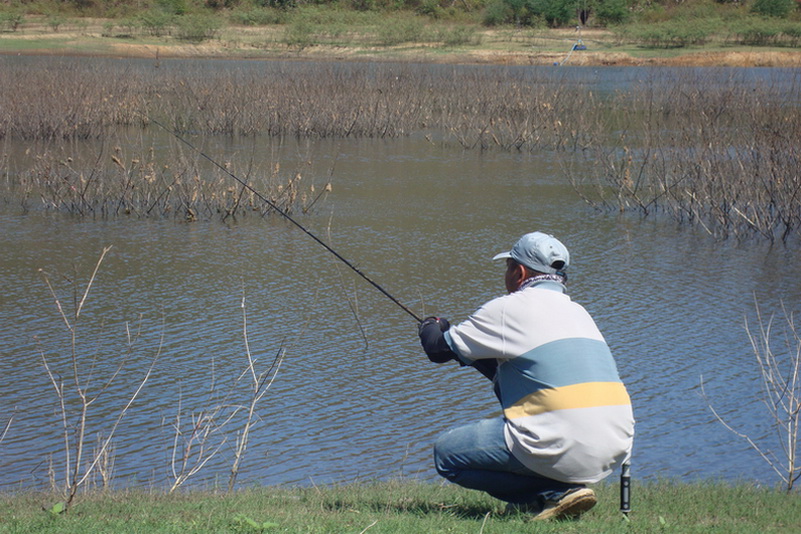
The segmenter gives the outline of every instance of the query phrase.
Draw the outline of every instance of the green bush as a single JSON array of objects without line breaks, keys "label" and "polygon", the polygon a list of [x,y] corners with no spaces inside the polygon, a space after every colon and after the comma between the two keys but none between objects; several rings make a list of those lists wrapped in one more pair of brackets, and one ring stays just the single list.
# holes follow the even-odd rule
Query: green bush
[{"label": "green bush", "polygon": [[219,18],[211,15],[197,14],[190,14],[177,17],[176,22],[176,35],[179,39],[196,42],[200,42],[215,37],[221,27],[222,24]]},{"label": "green bush", "polygon": [[176,15],[185,15],[188,11],[188,6],[186,0],[156,0],[156,6],[162,10],[169,13]]},{"label": "green bush", "polygon": [[442,18],[444,15],[444,9],[440,5],[438,0],[422,0],[416,8],[415,12],[421,15],[436,19]]},{"label": "green bush", "polygon": [[603,0],[595,5],[593,12],[599,23],[606,25],[620,24],[628,22],[631,13],[629,9],[628,0]]},{"label": "green bush", "polygon": [[486,6],[483,11],[482,18],[482,23],[487,26],[497,26],[505,24],[509,22],[513,19],[514,15],[509,5],[503,0],[491,0]]},{"label": "green bush", "polygon": [[[127,18],[120,19],[117,24],[122,31],[123,36],[133,36],[137,32],[140,27],[140,20],[136,17],[125,17]],[[109,30],[113,29],[113,24]]]},{"label": "green bush", "polygon": [[436,30],[435,40],[441,42],[447,46],[472,45],[480,45],[481,39],[474,26],[460,25],[448,25],[439,26]]},{"label": "green bush", "polygon": [[637,14],[636,19],[638,23],[647,24],[667,21],[671,19],[671,12],[666,9],[662,4],[651,4],[638,13]]},{"label": "green bush", "polygon": [[780,18],[786,18],[796,6],[795,0],[755,0],[751,8],[751,12],[765,16]]},{"label": "green bush", "polygon": [[67,22],[65,18],[59,15],[52,15],[47,18],[46,24],[51,28],[53,32],[58,32],[59,28]]},{"label": "green bush", "polygon": [[205,6],[211,9],[216,10],[227,8],[235,8],[240,4],[241,0],[205,0]]},{"label": "green bush", "polygon": [[305,6],[295,11],[293,16],[302,16],[314,24],[323,25],[341,24],[353,26],[363,25],[373,25],[383,23],[386,19],[386,15],[375,11],[359,11],[348,9],[343,9],[332,6]]},{"label": "green bush", "polygon": [[375,0],[349,0],[349,6],[354,10],[363,12],[368,11],[372,11],[377,9],[377,5]]},{"label": "green bush", "polygon": [[575,5],[561,0],[493,0],[485,9],[483,19],[485,25],[513,24],[524,26],[538,26],[543,20],[551,27],[565,25],[575,17]]},{"label": "green bush", "polygon": [[752,46],[765,46],[777,44],[782,36],[784,28],[778,21],[756,17],[749,17],[749,18],[741,20],[731,25],[730,30],[735,42],[738,44]]},{"label": "green bush", "polygon": [[115,23],[111,21],[107,21],[102,24],[101,35],[103,37],[112,37],[114,28],[115,27]]},{"label": "green bush", "polygon": [[288,9],[297,7],[297,0],[256,0],[256,4],[261,7],[265,7],[283,9]]},{"label": "green bush", "polygon": [[423,36],[424,25],[419,19],[411,17],[391,17],[386,20],[384,24],[380,24],[377,29],[377,40],[379,45],[386,46],[393,46],[408,42],[424,41]]},{"label": "green bush", "polygon": [[298,48],[302,50],[316,43],[315,36],[315,26],[307,19],[303,17],[293,17],[285,27],[283,40],[285,44],[291,47]]},{"label": "green bush", "polygon": [[572,20],[575,16],[575,5],[563,0],[530,0],[531,10],[534,14],[541,17],[552,27],[563,26]]},{"label": "green bush", "polygon": [[286,23],[287,17],[286,11],[273,8],[254,8],[247,10],[237,10],[230,13],[229,17],[230,23],[246,26],[261,26]]},{"label": "green bush", "polygon": [[632,39],[641,46],[648,48],[678,48],[706,43],[713,34],[716,26],[716,22],[685,20],[679,20],[654,24],[630,25],[623,28],[618,28],[614,31],[619,34],[619,37]]},{"label": "green bush", "polygon": [[174,23],[176,17],[170,13],[159,9],[151,9],[137,16],[139,24],[144,31],[154,36],[161,36],[167,34]]},{"label": "green bush", "polygon": [[10,31],[15,32],[23,22],[24,18],[22,12],[12,11],[7,12],[0,12],[0,28],[8,28]]}]

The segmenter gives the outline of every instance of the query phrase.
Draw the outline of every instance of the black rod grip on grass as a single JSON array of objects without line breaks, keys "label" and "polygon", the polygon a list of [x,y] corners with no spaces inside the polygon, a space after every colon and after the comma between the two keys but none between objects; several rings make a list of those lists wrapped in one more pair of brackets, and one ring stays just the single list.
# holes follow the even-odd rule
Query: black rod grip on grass
[{"label": "black rod grip on grass", "polygon": [[622,464],[620,478],[620,510],[625,516],[631,511],[630,500],[631,485],[630,474],[630,461],[627,461]]}]

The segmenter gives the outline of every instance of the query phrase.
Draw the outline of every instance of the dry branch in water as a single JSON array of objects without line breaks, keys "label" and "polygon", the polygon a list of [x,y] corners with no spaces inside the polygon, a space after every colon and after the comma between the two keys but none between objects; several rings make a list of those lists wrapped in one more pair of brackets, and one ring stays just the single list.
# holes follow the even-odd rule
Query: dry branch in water
[{"label": "dry branch in water", "polygon": [[792,491],[795,483],[801,476],[800,446],[801,402],[801,334],[795,326],[793,314],[786,309],[783,302],[781,306],[785,321],[785,326],[779,337],[784,342],[784,350],[775,352],[770,341],[774,340],[773,323],[774,315],[764,321],[757,302],[756,307],[758,332],[753,334],[746,320],[746,328],[759,369],[762,388],[762,399],[771,425],[775,432],[782,454],[777,454],[770,449],[759,444],[746,433],[735,430],[712,406],[705,395],[703,378],[701,378],[701,391],[707,405],[717,420],[733,433],[748,443],[777,474],[788,492]]},{"label": "dry branch in water", "polygon": [[[94,387],[93,379],[96,371],[97,356],[87,363],[82,355],[80,347],[82,340],[79,335],[78,328],[81,316],[103,260],[112,247],[105,247],[83,292],[75,295],[73,311],[68,315],[47,274],[42,272],[43,278],[54,300],[60,318],[69,333],[69,368],[65,373],[59,372],[40,345],[40,355],[44,369],[57,397],[63,443],[61,453],[63,457],[63,478],[61,492],[64,498],[64,511],[69,510],[78,492],[89,483],[98,471],[104,480],[109,480],[111,461],[109,457],[115,432],[150,378],[161,351],[160,345],[148,368],[123,406],[117,410],[114,420],[109,427],[96,431],[98,445],[88,459],[84,458],[87,453],[93,419],[92,407],[109,389],[115,382],[126,363],[134,351],[139,335],[139,328],[134,333],[126,323],[127,338],[124,356],[111,373],[98,387]],[[53,476],[55,482],[59,476],[54,471]],[[69,377],[66,381],[63,376]]]},{"label": "dry branch in water", "polygon": [[14,417],[10,416],[3,429],[2,433],[0,433],[0,444],[2,443],[6,436],[8,432]]},{"label": "dry branch in water", "polygon": [[[250,344],[244,290],[241,302],[242,316],[242,331],[246,363],[244,368],[226,391],[218,391],[217,380],[212,378],[206,406],[186,414],[180,400],[174,420],[170,425],[173,435],[171,449],[170,470],[172,482],[169,492],[174,492],[202,470],[217,456],[229,441],[230,432],[237,426],[236,438],[233,448],[233,458],[229,473],[228,490],[233,491],[246,453],[253,428],[259,419],[258,406],[274,382],[286,352],[284,346],[280,347],[267,367],[263,371],[258,370],[258,359],[253,356]],[[240,396],[245,391],[245,400],[238,402],[232,399]]]}]

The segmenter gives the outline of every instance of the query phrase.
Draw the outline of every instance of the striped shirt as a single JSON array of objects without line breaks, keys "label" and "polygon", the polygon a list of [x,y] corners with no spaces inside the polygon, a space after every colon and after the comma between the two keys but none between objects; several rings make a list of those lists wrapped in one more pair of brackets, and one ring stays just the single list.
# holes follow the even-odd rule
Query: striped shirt
[{"label": "striped shirt", "polygon": [[559,282],[541,282],[488,302],[466,320],[445,333],[446,340],[453,351],[468,365],[478,359],[495,359],[499,362],[494,384],[504,412],[506,445],[515,457],[534,472],[546,477],[570,483],[594,483],[611,474],[630,454],[634,431],[634,422],[630,398],[618,374],[616,365],[608,346],[593,320],[584,308],[571,300]]}]

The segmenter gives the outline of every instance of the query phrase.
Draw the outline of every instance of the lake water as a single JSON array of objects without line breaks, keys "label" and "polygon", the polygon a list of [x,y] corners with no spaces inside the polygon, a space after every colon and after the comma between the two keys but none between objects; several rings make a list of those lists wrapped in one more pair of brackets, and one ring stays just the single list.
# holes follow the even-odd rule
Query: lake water
[{"label": "lake water", "polygon": [[[229,385],[246,367],[242,319],[244,294],[250,348],[263,370],[282,347],[287,351],[273,386],[261,402],[239,481],[240,485],[335,483],[401,477],[436,481],[430,453],[435,437],[452,426],[500,413],[489,385],[476,371],[429,363],[419,347],[414,320],[296,228],[278,218],[247,217],[234,222],[119,219],[91,220],[19,210],[7,203],[0,212],[0,267],[4,290],[0,298],[0,427],[14,417],[0,449],[0,488],[47,485],[50,461],[60,470],[63,446],[56,394],[42,366],[42,352],[69,386],[71,342],[39,270],[45,271],[67,310],[74,303],[70,279],[85,287],[103,247],[112,246],[99,271],[78,323],[76,348],[96,392],[124,355],[128,329],[142,331],[124,371],[90,410],[90,433],[107,432],[155,353],[161,353],[150,380],[118,428],[114,442],[115,484],[168,486],[175,417],[226,402],[229,406],[245,399]],[[636,478],[718,479],[776,484],[776,476],[751,448],[716,421],[698,387],[703,376],[708,400],[730,424],[776,452],[780,446],[760,399],[761,382],[743,321],[756,322],[755,301],[767,317],[782,305],[797,312],[801,296],[801,254],[796,247],[714,240],[700,229],[681,227],[662,219],[603,213],[585,206],[562,176],[557,154],[466,151],[414,138],[389,141],[329,140],[283,145],[283,162],[313,154],[311,175],[332,183],[333,191],[300,221],[418,315],[439,314],[456,323],[488,299],[503,293],[503,264],[489,260],[524,233],[539,229],[559,236],[572,252],[570,295],[592,313],[611,346],[633,400],[637,422],[633,472]],[[226,483],[237,429],[231,425],[209,439],[211,445],[228,436],[219,453],[189,484]]]}]

